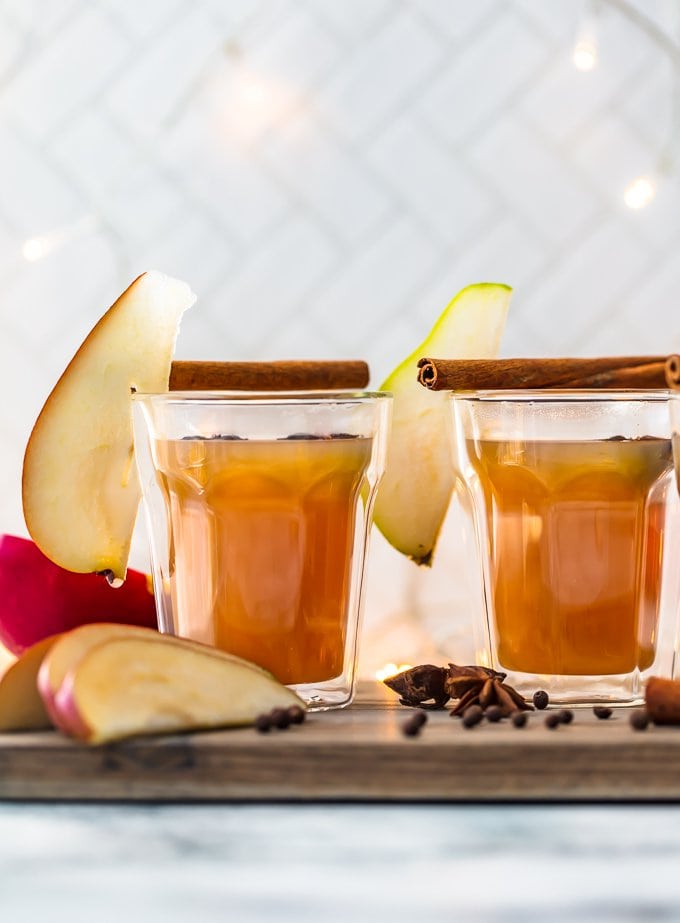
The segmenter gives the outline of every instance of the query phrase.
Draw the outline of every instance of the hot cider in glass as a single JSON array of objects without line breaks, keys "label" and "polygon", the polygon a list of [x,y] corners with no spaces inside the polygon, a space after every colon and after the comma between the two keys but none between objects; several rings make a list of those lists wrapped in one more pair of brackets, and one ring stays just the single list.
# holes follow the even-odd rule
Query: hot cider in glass
[{"label": "hot cider in glass", "polygon": [[487,585],[490,590],[498,661],[502,668],[534,674],[590,675],[623,674],[648,668],[654,660],[657,636],[668,473],[672,465],[670,440],[650,437],[629,439],[615,438],[578,441],[468,440],[465,448],[482,490],[488,544]]},{"label": "hot cider in glass", "polygon": [[371,455],[371,439],[344,435],[318,439],[302,435],[274,440],[254,440],[224,437],[156,441],[154,452],[159,478],[167,505],[172,541],[170,553],[171,591],[176,633],[215,646],[263,666],[285,684],[305,684],[328,680],[342,675],[350,604],[352,561],[360,490]]}]

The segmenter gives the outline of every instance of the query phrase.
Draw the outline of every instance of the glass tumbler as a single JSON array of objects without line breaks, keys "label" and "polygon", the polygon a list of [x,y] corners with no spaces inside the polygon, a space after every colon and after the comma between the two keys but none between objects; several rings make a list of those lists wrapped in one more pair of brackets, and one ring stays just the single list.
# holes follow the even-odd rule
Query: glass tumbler
[{"label": "glass tumbler", "polygon": [[153,577],[160,630],[207,644],[259,664],[297,692],[313,709],[346,706],[353,696],[365,566],[375,493],[384,465],[391,395],[365,392],[277,393],[172,392],[166,394],[134,395],[133,412],[136,456],[150,539]]},{"label": "glass tumbler", "polygon": [[496,391],[453,394],[454,460],[462,486],[461,497],[472,516],[481,571],[485,611],[476,628],[479,661],[508,674],[508,680],[527,696],[543,687],[555,702],[633,704],[642,700],[644,678],[651,674],[672,675],[680,594],[678,575],[678,497],[673,485],[668,392],[538,391]]}]

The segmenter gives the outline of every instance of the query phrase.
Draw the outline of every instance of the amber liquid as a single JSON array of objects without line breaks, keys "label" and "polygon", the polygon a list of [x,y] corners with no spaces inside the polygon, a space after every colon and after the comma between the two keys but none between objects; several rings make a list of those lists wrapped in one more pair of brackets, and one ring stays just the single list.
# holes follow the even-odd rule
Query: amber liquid
[{"label": "amber liquid", "polygon": [[156,443],[155,454],[171,522],[171,588],[176,633],[238,655],[267,668],[284,684],[304,684],[328,680],[342,675],[347,633],[356,516],[362,482],[371,455],[371,439],[343,437],[322,439],[301,438],[271,441],[220,439],[184,439]]},{"label": "amber liquid", "polygon": [[625,673],[649,667],[654,660],[659,607],[667,474],[672,464],[670,442],[658,439],[573,442],[469,441],[468,450],[485,496],[490,556],[489,564],[498,661],[506,669],[541,674],[603,675]]}]

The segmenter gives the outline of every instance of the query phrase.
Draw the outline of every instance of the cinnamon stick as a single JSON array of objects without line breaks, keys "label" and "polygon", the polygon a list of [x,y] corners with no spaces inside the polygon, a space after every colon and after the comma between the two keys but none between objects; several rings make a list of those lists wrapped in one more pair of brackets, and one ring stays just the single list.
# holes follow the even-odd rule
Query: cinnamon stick
[{"label": "cinnamon stick", "polygon": [[172,362],[169,386],[170,391],[218,390],[223,391],[300,391],[362,389],[368,385],[369,370],[366,362],[358,360],[318,361],[295,360],[291,361],[250,362],[178,361]]},{"label": "cinnamon stick", "polygon": [[650,718],[655,724],[680,724],[680,681],[655,677],[651,677],[646,684],[645,695],[646,708]]},{"label": "cinnamon stick", "polygon": [[675,354],[668,357],[666,361],[665,370],[665,376],[668,387],[675,389],[680,389],[680,355]]},{"label": "cinnamon stick", "polygon": [[462,390],[569,389],[589,388],[610,389],[666,389],[666,356],[633,356],[629,357],[519,359],[494,359],[454,360],[423,358],[418,361],[418,381],[429,390]]}]

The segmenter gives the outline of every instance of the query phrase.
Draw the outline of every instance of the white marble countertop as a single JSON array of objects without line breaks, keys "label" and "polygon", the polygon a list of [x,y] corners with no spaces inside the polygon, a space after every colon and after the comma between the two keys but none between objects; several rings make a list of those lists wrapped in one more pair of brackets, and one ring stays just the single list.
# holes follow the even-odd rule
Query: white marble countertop
[{"label": "white marble countertop", "polygon": [[254,806],[48,805],[0,803],[0,919],[22,923],[156,923],[234,921],[241,923],[292,921],[299,923],[342,923],[446,920],[515,923],[680,920],[680,806],[510,806],[260,805]]}]

